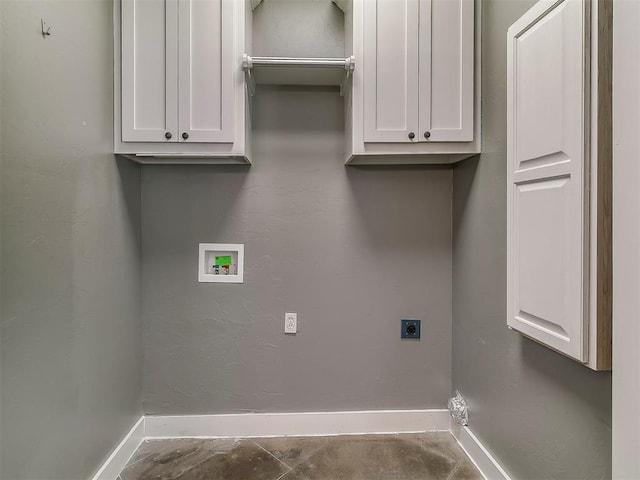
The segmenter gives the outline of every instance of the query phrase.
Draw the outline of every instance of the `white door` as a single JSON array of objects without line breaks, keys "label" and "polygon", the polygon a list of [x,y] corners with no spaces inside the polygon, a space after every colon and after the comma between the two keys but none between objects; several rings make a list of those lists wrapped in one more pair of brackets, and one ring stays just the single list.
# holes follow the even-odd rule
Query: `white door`
[{"label": "white door", "polygon": [[233,0],[179,0],[179,119],[180,135],[179,142],[234,142],[234,71],[240,69],[241,63],[240,59],[234,59],[233,36]]},{"label": "white door", "polygon": [[541,0],[508,30],[508,138],[507,153],[508,175],[508,289],[507,293],[508,325],[534,339],[580,361],[586,361],[585,330],[587,326],[585,286],[588,276],[585,203],[586,129],[587,66],[584,59],[589,54],[589,44],[585,40],[586,6],[582,0]]},{"label": "white door", "polygon": [[178,116],[177,111],[178,100],[177,71],[178,54],[177,49],[178,15],[178,0],[122,0],[121,7],[122,35],[122,142],[158,142],[177,141]]},{"label": "white door", "polygon": [[363,2],[364,14],[364,72],[363,76],[364,100],[364,142],[417,142],[419,138],[418,103],[418,0],[367,0]]},{"label": "white door", "polygon": [[419,137],[421,141],[452,142],[473,141],[474,63],[474,0],[420,0],[419,71],[419,92],[420,120]]}]

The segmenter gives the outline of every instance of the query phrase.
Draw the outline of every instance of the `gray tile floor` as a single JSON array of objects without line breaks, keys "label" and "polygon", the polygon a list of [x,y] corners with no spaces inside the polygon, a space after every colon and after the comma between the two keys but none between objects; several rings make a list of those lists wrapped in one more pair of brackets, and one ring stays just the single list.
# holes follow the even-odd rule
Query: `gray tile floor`
[{"label": "gray tile floor", "polygon": [[432,432],[423,434],[339,436],[335,437],[296,437],[253,439],[178,439],[145,441],[121,473],[118,480],[415,480],[482,480],[481,475],[448,432]]}]

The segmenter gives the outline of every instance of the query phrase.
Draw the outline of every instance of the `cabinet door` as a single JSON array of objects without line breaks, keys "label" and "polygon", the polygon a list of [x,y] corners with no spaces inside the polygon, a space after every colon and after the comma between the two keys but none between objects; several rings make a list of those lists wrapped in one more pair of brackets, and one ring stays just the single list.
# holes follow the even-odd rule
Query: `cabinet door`
[{"label": "cabinet door", "polygon": [[586,361],[587,296],[586,289],[588,278],[587,209],[585,199],[585,183],[588,151],[586,130],[588,126],[587,100],[589,43],[584,40],[588,3],[581,0],[541,0],[508,30],[508,140],[507,151],[508,173],[508,242],[507,246],[508,270],[507,306],[508,325],[534,339],[580,361]]},{"label": "cabinet door", "polygon": [[233,57],[233,0],[179,0],[179,113],[180,141],[197,142],[234,142],[234,70],[240,70],[241,60]]},{"label": "cabinet door", "polygon": [[122,0],[121,7],[122,34],[122,107],[122,142],[164,142],[177,140],[177,107],[178,101],[177,78],[177,35],[178,19],[177,0]]},{"label": "cabinet door", "polygon": [[474,63],[474,0],[420,0],[419,71],[420,141],[453,142],[473,141]]},{"label": "cabinet door", "polygon": [[418,0],[367,0],[363,2],[364,14],[364,72],[363,76],[364,98],[364,142],[418,142]]}]

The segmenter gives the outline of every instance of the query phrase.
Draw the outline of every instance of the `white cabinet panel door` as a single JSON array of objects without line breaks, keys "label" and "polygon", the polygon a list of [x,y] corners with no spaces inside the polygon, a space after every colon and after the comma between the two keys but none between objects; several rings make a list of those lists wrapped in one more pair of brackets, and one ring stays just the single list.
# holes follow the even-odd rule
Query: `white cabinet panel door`
[{"label": "white cabinet panel door", "polygon": [[364,14],[364,142],[417,142],[419,138],[418,103],[418,0],[368,0],[363,2]]},{"label": "white cabinet panel door", "polygon": [[179,110],[180,142],[234,142],[234,67],[240,68],[240,59],[234,59],[233,36],[233,0],[179,0],[179,89],[180,105]]},{"label": "white cabinet panel door", "polygon": [[122,36],[122,142],[156,142],[177,141],[177,109],[178,101],[177,70],[178,0],[122,0],[121,8]]},{"label": "white cabinet panel door", "polygon": [[473,141],[474,63],[474,0],[420,0],[419,74],[420,122],[420,141],[453,142]]},{"label": "white cabinet panel door", "polygon": [[586,361],[585,340],[588,326],[586,288],[588,277],[586,221],[585,184],[587,158],[586,113],[585,108],[588,89],[586,59],[590,45],[585,41],[586,3],[581,0],[542,0],[509,29],[508,36],[508,284],[508,325],[530,337],[580,361]]}]

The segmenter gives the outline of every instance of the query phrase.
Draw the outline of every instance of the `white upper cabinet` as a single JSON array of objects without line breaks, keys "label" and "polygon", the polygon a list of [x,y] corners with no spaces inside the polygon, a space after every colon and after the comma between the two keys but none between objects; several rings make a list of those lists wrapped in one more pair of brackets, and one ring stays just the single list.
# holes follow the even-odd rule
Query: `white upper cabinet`
[{"label": "white upper cabinet", "polygon": [[[591,37],[591,4],[582,0],[541,0],[508,30],[508,139],[507,152],[508,174],[508,289],[507,322],[510,327],[580,362],[602,369],[607,367],[606,337],[597,338],[610,322],[606,307],[611,291],[604,284],[610,271],[600,257],[610,255],[610,237],[598,239],[597,233],[610,219],[610,210],[598,202],[610,202],[610,189],[598,178],[599,172],[610,160],[610,124],[610,67],[599,65],[597,24],[595,34]],[[607,12],[598,12],[594,4],[594,19],[607,22]],[[606,39],[602,36],[600,42],[601,49]]]},{"label": "white upper cabinet", "polygon": [[414,140],[419,127],[418,84],[418,39],[419,31],[418,10],[419,0],[375,0],[364,2],[364,56],[363,60],[364,112],[364,142],[406,142]]},{"label": "white upper cabinet", "polygon": [[192,142],[234,142],[234,109],[233,94],[234,90],[233,45],[233,3],[228,0],[179,0],[179,7],[179,99],[179,128],[181,140]]},{"label": "white upper cabinet", "polygon": [[474,135],[474,5],[472,0],[422,0],[420,4],[420,25],[424,27],[420,30],[419,43],[419,85],[420,125],[419,130],[422,140],[433,142],[473,142]]},{"label": "white upper cabinet", "polygon": [[246,111],[246,92],[242,70],[242,54],[249,49],[246,28],[251,10],[244,1],[228,0],[115,0],[116,41],[115,152],[130,155],[135,160],[147,163],[179,161],[249,163],[247,144],[250,128]]},{"label": "white upper cabinet", "polygon": [[348,163],[356,164],[411,163],[451,163],[478,153],[480,148],[479,75],[479,49],[475,49],[474,0],[354,0],[346,10],[347,50],[355,56],[357,67],[353,74],[353,87],[347,100],[348,128]]},{"label": "white upper cabinet", "polygon": [[535,18],[523,19],[510,29],[509,58],[511,66],[508,82],[510,105],[508,123],[510,127],[509,157],[510,201],[512,224],[509,234],[511,239],[511,311],[508,319],[509,325],[581,361],[585,360],[584,335],[583,257],[584,253],[584,205],[583,196],[586,158],[585,143],[585,104],[588,79],[584,53],[584,1],[565,0]]},{"label": "white upper cabinet", "polygon": [[122,142],[164,142],[169,134],[173,137],[167,140],[177,140],[178,118],[177,110],[178,102],[177,64],[178,56],[178,0],[124,0],[122,4],[122,86]]}]

